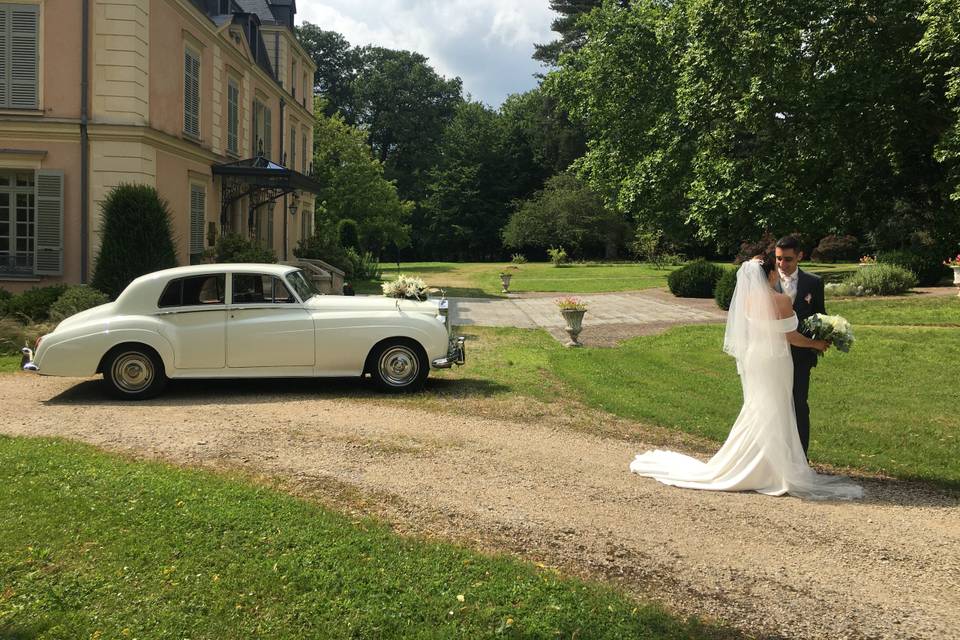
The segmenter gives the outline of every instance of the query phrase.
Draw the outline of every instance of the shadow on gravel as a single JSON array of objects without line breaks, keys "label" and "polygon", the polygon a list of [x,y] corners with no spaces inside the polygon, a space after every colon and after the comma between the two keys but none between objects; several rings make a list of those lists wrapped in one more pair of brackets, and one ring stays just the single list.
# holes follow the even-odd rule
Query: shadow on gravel
[{"label": "shadow on gravel", "polygon": [[220,405],[242,405],[323,399],[364,400],[387,400],[405,398],[448,396],[452,399],[479,396],[485,397],[509,391],[509,387],[485,379],[464,379],[456,380],[428,378],[424,391],[415,393],[395,394],[378,391],[369,378],[292,378],[288,379],[227,379],[205,380],[171,380],[162,394],[156,398],[134,402],[117,400],[107,396],[101,380],[86,380],[47,400],[43,404],[53,406],[65,405],[136,406]]}]

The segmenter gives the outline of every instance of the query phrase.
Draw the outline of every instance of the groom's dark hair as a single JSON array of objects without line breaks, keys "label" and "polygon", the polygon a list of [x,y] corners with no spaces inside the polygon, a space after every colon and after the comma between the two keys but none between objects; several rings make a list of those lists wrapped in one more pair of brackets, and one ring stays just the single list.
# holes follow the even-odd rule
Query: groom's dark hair
[{"label": "groom's dark hair", "polygon": [[795,236],[789,235],[779,239],[776,244],[776,248],[792,250],[798,253],[801,251],[801,247],[799,239]]}]

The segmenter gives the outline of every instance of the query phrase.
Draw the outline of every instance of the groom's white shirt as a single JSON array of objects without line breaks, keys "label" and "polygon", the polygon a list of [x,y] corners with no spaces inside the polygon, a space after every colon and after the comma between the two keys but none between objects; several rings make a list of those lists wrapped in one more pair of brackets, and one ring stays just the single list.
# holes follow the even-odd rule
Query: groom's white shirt
[{"label": "groom's white shirt", "polygon": [[794,271],[791,275],[786,275],[782,270],[778,270],[780,278],[780,284],[782,292],[790,296],[791,300],[795,301],[797,293],[798,279],[799,270]]}]

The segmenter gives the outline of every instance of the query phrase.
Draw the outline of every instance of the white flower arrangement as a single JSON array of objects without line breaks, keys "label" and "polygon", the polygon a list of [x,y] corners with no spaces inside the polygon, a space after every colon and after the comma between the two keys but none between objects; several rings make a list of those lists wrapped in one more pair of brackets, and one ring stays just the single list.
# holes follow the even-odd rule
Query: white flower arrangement
[{"label": "white flower arrangement", "polygon": [[427,299],[428,295],[428,287],[421,278],[400,274],[396,280],[384,282],[382,286],[384,296],[401,299],[408,299],[422,301]]},{"label": "white flower arrangement", "polygon": [[832,344],[840,351],[845,353],[849,351],[855,340],[851,324],[843,316],[821,314],[817,313],[804,320],[804,328],[811,333],[813,338],[824,340]]}]

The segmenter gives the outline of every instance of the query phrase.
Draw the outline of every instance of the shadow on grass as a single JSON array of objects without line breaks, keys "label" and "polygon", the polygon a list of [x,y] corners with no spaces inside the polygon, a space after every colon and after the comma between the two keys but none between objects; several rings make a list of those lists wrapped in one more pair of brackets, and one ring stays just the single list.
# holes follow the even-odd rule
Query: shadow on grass
[{"label": "shadow on grass", "polygon": [[510,391],[509,387],[486,379],[453,380],[449,379],[429,378],[423,392],[392,394],[378,390],[369,378],[302,378],[280,379],[246,379],[172,380],[160,396],[147,400],[133,402],[114,399],[108,396],[101,380],[87,380],[67,389],[46,401],[45,405],[55,406],[68,405],[135,406],[222,405],[247,405],[284,402],[296,402],[321,399],[386,400],[408,398],[436,394],[463,397],[485,397]]}]

